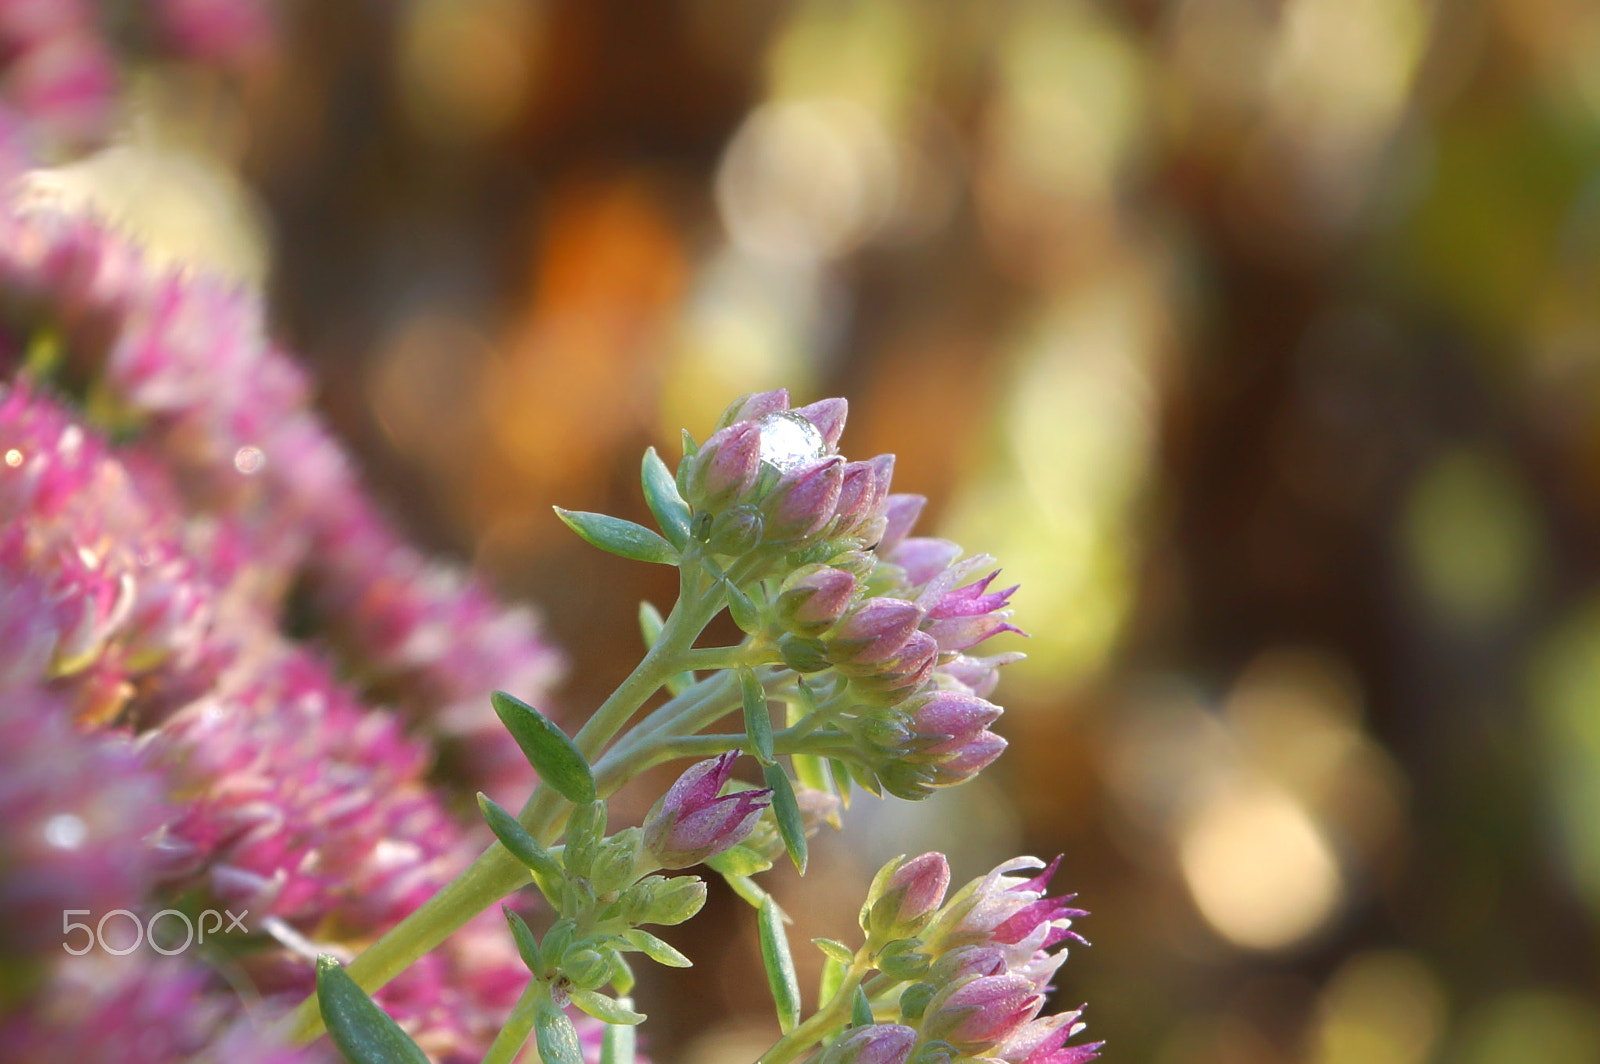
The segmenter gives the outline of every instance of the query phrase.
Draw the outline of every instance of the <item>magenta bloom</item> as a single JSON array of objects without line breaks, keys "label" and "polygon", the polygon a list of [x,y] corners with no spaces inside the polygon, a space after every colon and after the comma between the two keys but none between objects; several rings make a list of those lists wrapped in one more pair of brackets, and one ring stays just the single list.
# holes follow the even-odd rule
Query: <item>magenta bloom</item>
[{"label": "magenta bloom", "polygon": [[1097,1058],[1104,1043],[1098,1042],[1066,1047],[1065,1041],[1082,1031],[1085,1026],[1080,1020],[1082,1009],[1072,1011],[1035,1019],[1025,1025],[996,1049],[996,1056],[1007,1064],[1084,1064]]},{"label": "magenta bloom", "polygon": [[770,801],[770,790],[749,790],[720,795],[740,752],[732,751],[691,766],[658,802],[643,824],[644,846],[664,868],[682,868],[697,864],[746,839]]}]

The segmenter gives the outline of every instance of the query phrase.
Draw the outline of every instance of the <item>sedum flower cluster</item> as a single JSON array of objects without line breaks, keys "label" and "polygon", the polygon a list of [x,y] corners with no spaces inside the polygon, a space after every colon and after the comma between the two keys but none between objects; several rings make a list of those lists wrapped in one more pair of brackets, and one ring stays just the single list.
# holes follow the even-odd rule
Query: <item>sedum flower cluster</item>
[{"label": "sedum flower cluster", "polygon": [[[1009,656],[973,653],[988,638],[1010,631],[1010,589],[994,590],[993,560],[943,540],[909,535],[924,500],[891,492],[892,456],[852,463],[837,453],[847,405],[836,398],[794,409],[779,390],[737,399],[703,443],[686,436],[677,469],[647,451],[640,480],[658,531],[606,515],[557,511],[588,542],[625,558],[677,567],[681,594],[668,616],[646,604],[640,613],[647,651],[634,671],[573,736],[512,695],[496,694],[494,707],[543,780],[519,813],[479,800],[499,845],[348,968],[323,960],[315,1013],[303,1007],[298,1034],[310,1038],[323,1023],[353,1063],[403,1059],[411,1042],[366,995],[488,903],[531,881],[555,917],[541,937],[514,911],[506,914],[529,978],[485,1064],[512,1061],[530,1039],[548,1064],[581,1064],[573,1010],[605,1023],[602,1061],[632,1059],[633,952],[669,966],[689,961],[646,927],[688,920],[705,896],[699,876],[662,874],[704,863],[758,909],[763,953],[782,1035],[759,1064],[842,1064],[1080,1064],[1098,1055],[1098,1044],[1066,1044],[1082,1028],[1078,1011],[1040,1015],[1080,911],[1045,892],[1056,866],[1020,857],[946,898],[949,866],[937,852],[891,862],[876,878],[862,911],[863,946],[818,940],[831,965],[818,1009],[803,1018],[782,912],[754,878],[785,854],[804,872],[810,835],[823,821],[837,824],[855,789],[912,799],[970,780],[1006,746],[991,729],[1002,709],[986,699]],[[607,834],[606,795],[656,763],[702,755],[656,803],[642,825]],[[736,645],[702,646],[708,623],[725,609],[743,635]],[[733,780],[734,763],[747,753],[759,765],[762,787]],[[667,700],[644,710],[662,689]]]}]

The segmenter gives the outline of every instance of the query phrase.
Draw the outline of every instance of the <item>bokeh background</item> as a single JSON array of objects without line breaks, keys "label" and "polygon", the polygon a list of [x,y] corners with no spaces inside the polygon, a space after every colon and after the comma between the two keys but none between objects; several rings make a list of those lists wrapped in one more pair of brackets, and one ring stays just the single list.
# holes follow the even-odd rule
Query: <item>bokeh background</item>
[{"label": "bokeh background", "polygon": [[[734,394],[784,385],[800,400],[848,396],[847,454],[898,453],[897,487],[930,496],[929,525],[999,560],[1013,579],[1029,657],[1000,687],[1010,753],[974,787],[918,805],[860,803],[806,880],[776,885],[808,936],[848,936],[865,877],[894,853],[947,848],[962,879],[1013,853],[1066,854],[1059,877],[1094,914],[1058,983],[1121,1064],[1592,1064],[1600,1059],[1600,5],[1581,0],[303,0],[281,5],[278,46],[226,79],[174,66],[143,70],[117,146],[56,176],[165,248],[267,286],[278,336],[313,362],[323,408],[365,460],[376,492],[425,544],[468,559],[508,595],[539,602],[571,662],[561,708],[580,714],[621,678],[637,651],[636,601],[670,599],[669,575],[588,551],[551,517],[550,504],[639,516],[638,453],[707,427]],[[772,1032],[748,911],[724,892],[677,940],[700,964],[687,978],[643,988],[658,1061],[747,1062]]]}]

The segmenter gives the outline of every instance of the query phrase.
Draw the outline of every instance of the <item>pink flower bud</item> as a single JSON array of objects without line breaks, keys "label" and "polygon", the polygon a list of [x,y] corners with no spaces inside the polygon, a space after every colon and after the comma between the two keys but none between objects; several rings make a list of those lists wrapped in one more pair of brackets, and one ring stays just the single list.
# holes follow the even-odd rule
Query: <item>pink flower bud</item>
[{"label": "pink flower bud", "polygon": [[770,790],[751,790],[719,795],[740,752],[732,751],[698,763],[686,771],[650,812],[643,825],[644,846],[664,868],[681,868],[696,864],[742,841],[751,832],[770,799]]},{"label": "pink flower bud", "polygon": [[719,431],[743,421],[754,421],[773,413],[789,410],[789,397],[786,389],[779,388],[771,391],[746,394],[733,401],[725,410],[714,427]]},{"label": "pink flower bud", "polygon": [[902,647],[917,628],[922,618],[922,611],[913,603],[893,598],[881,597],[866,600],[840,622],[826,640],[830,654],[837,664],[870,664],[884,661]]},{"label": "pink flower bud", "polygon": [[818,429],[830,450],[836,448],[843,431],[847,417],[848,403],[844,398],[829,398],[794,410],[793,412],[807,419]]},{"label": "pink flower bud", "polygon": [[763,503],[763,510],[768,516],[765,535],[766,542],[784,542],[805,538],[821,530],[834,515],[842,482],[844,458],[833,456],[787,474],[776,484]]},{"label": "pink flower bud", "polygon": [[906,861],[890,876],[885,885],[884,898],[898,898],[898,904],[893,916],[893,924],[911,924],[931,914],[942,904],[950,879],[950,871],[946,857],[940,852],[929,852]]},{"label": "pink flower bud", "polygon": [[904,1064],[917,1042],[917,1032],[909,1027],[893,1024],[874,1024],[849,1030],[833,1043],[821,1059],[820,1064]]},{"label": "pink flower bud", "polygon": [[687,500],[697,509],[719,509],[733,502],[754,484],[759,467],[761,429],[756,423],[745,421],[720,430],[707,439],[695,454],[688,481]]},{"label": "pink flower bud", "polygon": [[903,541],[926,505],[926,498],[919,495],[900,494],[887,496],[885,507],[886,528],[878,547],[879,553],[885,556]]},{"label": "pink flower bud", "polygon": [[875,543],[883,532],[884,509],[895,456],[887,453],[865,462],[852,462],[845,467],[837,509],[839,534],[859,536],[866,543]]},{"label": "pink flower bud", "polygon": [[865,702],[881,705],[896,705],[927,681],[932,675],[937,660],[938,646],[932,637],[921,631],[916,631],[884,661],[867,664],[859,663],[841,666],[840,670],[851,677],[853,690]]},{"label": "pink flower bud", "polygon": [[973,735],[959,737],[937,745],[921,753],[919,757],[933,759],[935,768],[934,783],[939,786],[950,786],[968,781],[999,757],[1008,745],[1005,739],[987,730],[983,730]]},{"label": "pink flower bud", "polygon": [[900,708],[911,718],[913,730],[924,736],[942,736],[951,739],[971,738],[999,718],[1003,711],[1000,706],[961,691],[945,689],[920,696]]},{"label": "pink flower bud", "polygon": [[786,578],[775,605],[776,615],[790,632],[803,636],[815,636],[833,626],[847,609],[856,588],[855,578],[849,572],[818,564],[799,569]]},{"label": "pink flower bud", "polygon": [[946,569],[960,557],[962,552],[960,545],[945,539],[930,537],[912,537],[904,540],[887,555],[888,560],[904,570],[909,581],[916,586],[925,584]]},{"label": "pink flower bud", "polygon": [[979,1055],[1014,1035],[1039,1013],[1045,997],[1027,977],[1012,973],[979,977],[940,992],[930,1001],[922,1027],[922,1036],[944,1039],[974,1055]]}]

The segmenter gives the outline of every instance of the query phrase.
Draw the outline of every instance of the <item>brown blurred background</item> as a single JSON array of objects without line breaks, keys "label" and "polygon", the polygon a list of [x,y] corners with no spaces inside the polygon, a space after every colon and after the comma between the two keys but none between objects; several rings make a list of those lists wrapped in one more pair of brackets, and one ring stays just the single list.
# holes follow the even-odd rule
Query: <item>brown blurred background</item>
[{"label": "brown blurred background", "polygon": [[[550,504],[639,516],[638,453],[706,427],[733,394],[785,385],[801,400],[848,395],[847,454],[898,453],[898,486],[931,496],[930,525],[1001,560],[1018,593],[1029,658],[1000,687],[1011,751],[984,780],[949,800],[859,807],[803,886],[778,878],[805,937],[849,934],[864,875],[895,852],[948,848],[962,879],[1017,851],[1066,855],[1057,884],[1080,891],[1090,939],[1061,973],[1060,1005],[1090,1001],[1091,1032],[1123,1064],[1586,1064],[1600,1060],[1600,9],[1592,0],[548,0],[288,3],[282,55],[230,86],[174,70],[150,70],[112,167],[132,214],[271,293],[277,333],[322,375],[324,408],[366,459],[375,488],[425,543],[470,559],[511,595],[537,600],[572,660],[565,709],[594,705],[632,662],[636,600],[669,601],[672,575],[588,551],[552,519]],[[645,985],[652,1051],[661,1062],[747,1062],[775,1027],[760,988],[751,915],[722,891],[712,914],[675,938],[700,964],[686,980]]]}]

